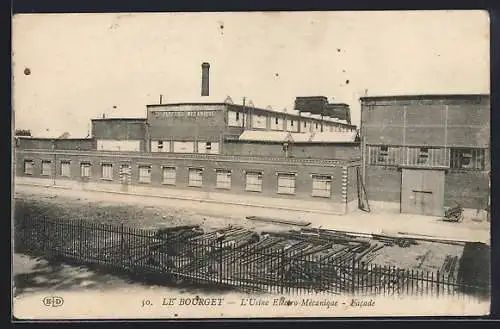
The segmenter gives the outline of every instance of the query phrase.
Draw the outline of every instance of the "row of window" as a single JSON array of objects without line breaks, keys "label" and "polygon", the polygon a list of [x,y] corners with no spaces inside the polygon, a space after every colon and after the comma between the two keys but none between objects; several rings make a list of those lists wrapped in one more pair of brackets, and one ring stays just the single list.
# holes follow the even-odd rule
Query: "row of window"
[{"label": "row of window", "polygon": [[219,154],[219,142],[203,141],[198,141],[197,143],[193,141],[172,141],[156,140],[151,142],[151,152],[163,152],[186,153],[191,153],[214,154]]},{"label": "row of window", "polygon": [[[330,198],[331,192],[332,177],[327,175],[312,175],[312,196]],[[295,194],[296,188],[296,175],[293,173],[277,173],[277,193],[282,194]],[[247,171],[245,174],[245,191],[258,192],[262,192],[263,178],[263,171]],[[232,183],[232,171],[227,169],[216,169],[216,188],[225,189],[231,189]],[[203,187],[203,168],[188,168],[188,186],[195,187]],[[169,185],[176,185],[177,181],[177,167],[162,166],[162,184]],[[152,165],[138,165],[138,181],[142,183],[151,183]],[[101,163],[101,178],[107,180],[113,180],[113,164],[109,163]],[[120,167],[120,180],[123,182],[130,181],[131,173],[130,165],[123,163]],[[80,167],[80,173],[81,177],[91,177],[91,163],[87,162],[81,162]],[[70,177],[70,161],[61,161],[59,174],[64,177]],[[46,160],[42,160],[41,175],[51,175],[51,161]],[[28,175],[32,175],[34,166],[33,160],[24,160],[24,173]]]},{"label": "row of window", "polygon": [[450,148],[428,147],[410,147],[388,146],[368,146],[368,163],[372,165],[395,165],[430,166],[444,166],[452,169],[471,170],[485,170],[486,163],[485,162],[486,149],[474,148]]},{"label": "row of window", "polygon": [[[272,130],[284,130],[283,124],[286,124],[286,130],[291,131],[298,131],[299,125],[306,129],[310,130],[310,132],[320,131],[341,132],[345,132],[352,131],[352,128],[339,125],[326,120],[323,120],[321,125],[320,121],[310,121],[306,119],[302,120],[285,119],[271,116],[269,119],[269,128]],[[241,127],[249,117],[239,112],[229,112],[229,126],[236,126]],[[251,126],[255,128],[263,129],[267,128],[267,115],[252,115]]]}]

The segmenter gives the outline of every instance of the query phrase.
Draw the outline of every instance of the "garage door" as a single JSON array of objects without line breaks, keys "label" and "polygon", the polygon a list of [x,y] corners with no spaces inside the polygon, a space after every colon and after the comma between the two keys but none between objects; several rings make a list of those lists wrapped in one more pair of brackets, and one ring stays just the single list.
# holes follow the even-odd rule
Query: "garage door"
[{"label": "garage door", "polygon": [[404,213],[409,213],[436,216],[442,216],[444,212],[444,171],[440,170],[430,170],[402,169],[402,176],[401,210]]}]

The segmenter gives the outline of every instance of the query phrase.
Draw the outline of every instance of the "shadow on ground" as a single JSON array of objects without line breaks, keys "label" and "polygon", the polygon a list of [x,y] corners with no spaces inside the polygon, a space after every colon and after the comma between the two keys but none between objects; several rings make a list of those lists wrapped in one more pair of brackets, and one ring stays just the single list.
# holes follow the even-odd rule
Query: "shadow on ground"
[{"label": "shadow on ground", "polygon": [[48,291],[58,291],[97,290],[102,291],[114,289],[128,289],[133,285],[152,289],[160,286],[174,289],[179,293],[185,293],[189,294],[198,293],[220,293],[224,291],[233,291],[230,288],[198,285],[198,283],[195,288],[192,284],[181,282],[173,282],[166,276],[154,276],[156,277],[121,272],[115,269],[103,268],[99,266],[85,266],[73,264],[65,260],[37,258],[25,255],[15,255],[14,266],[14,278],[15,296],[25,293],[32,293]]}]

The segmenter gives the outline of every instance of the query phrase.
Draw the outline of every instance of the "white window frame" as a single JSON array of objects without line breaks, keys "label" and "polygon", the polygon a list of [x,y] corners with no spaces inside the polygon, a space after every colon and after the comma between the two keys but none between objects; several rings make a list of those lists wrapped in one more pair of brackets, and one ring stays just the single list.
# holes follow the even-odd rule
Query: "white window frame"
[{"label": "white window frame", "polygon": [[228,169],[216,169],[216,188],[221,189],[231,189],[232,179],[231,180],[232,172],[232,171]]},{"label": "white window frame", "polygon": [[113,180],[113,164],[111,163],[101,163],[101,179],[106,180]]},{"label": "white window frame", "polygon": [[[203,185],[203,168],[195,167],[192,167],[188,168],[188,186],[191,187],[202,187]],[[197,173],[197,178],[196,176],[195,178],[193,173]]]},{"label": "white window frame", "polygon": [[[331,191],[333,180],[331,175],[327,175],[313,174],[312,177],[312,186],[311,195],[314,197],[330,198],[331,196]],[[326,187],[322,188],[321,187],[316,185],[315,183],[324,183]]]},{"label": "white window frame", "polygon": [[82,177],[86,177],[88,178],[92,176],[92,164],[93,163],[89,162],[82,161],[80,164],[80,176]]},{"label": "white window frame", "polygon": [[[25,159],[23,163],[23,171],[25,175],[33,175],[34,173],[34,160],[30,159]],[[29,170],[28,169],[27,164],[30,163]]]},{"label": "white window frame", "polygon": [[[176,172],[177,168],[173,166],[162,166],[162,184],[167,185],[176,185]],[[173,174],[170,174],[172,173],[173,171]]]},{"label": "white window frame", "polygon": [[[263,172],[261,171],[246,171],[245,174],[245,191],[254,192],[262,192],[263,178]],[[249,183],[249,175],[258,175],[256,176],[257,180],[257,183]]]},{"label": "white window frame", "polygon": [[[63,177],[70,177],[71,175],[71,161],[69,160],[61,160],[60,163],[60,176]],[[62,169],[67,169],[67,173],[65,170]],[[67,168],[64,167],[67,166]]]},{"label": "white window frame", "polygon": [[150,165],[145,164],[141,164],[139,165],[138,166],[138,182],[141,183],[151,183],[152,170],[152,166]]},{"label": "white window frame", "polygon": [[[44,176],[51,176],[52,174],[52,161],[48,160],[42,160],[41,163],[41,175]],[[44,165],[44,164],[48,164],[49,165],[48,172],[48,174],[45,169],[47,169]]]},{"label": "white window frame", "polygon": [[292,195],[296,194],[296,173],[284,172],[278,172],[277,174],[276,172],[277,180],[277,194],[285,194]]}]

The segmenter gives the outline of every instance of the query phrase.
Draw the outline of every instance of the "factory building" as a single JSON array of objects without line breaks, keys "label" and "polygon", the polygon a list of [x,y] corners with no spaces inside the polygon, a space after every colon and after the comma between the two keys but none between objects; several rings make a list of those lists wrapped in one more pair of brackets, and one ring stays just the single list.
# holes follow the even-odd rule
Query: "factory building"
[{"label": "factory building", "polygon": [[230,97],[221,100],[209,95],[209,63],[202,63],[201,98],[195,101],[162,103],[146,105],[146,116],[142,118],[104,118],[92,120],[91,138],[56,140],[19,137],[16,143],[16,173],[19,178],[51,179],[58,184],[73,182],[90,189],[96,186],[111,191],[145,192],[150,195],[174,195],[191,199],[202,199],[230,203],[242,203],[259,206],[312,209],[341,215],[358,207],[358,182],[360,173],[361,153],[356,126],[351,124],[349,105],[328,102],[326,96],[296,97],[294,110],[276,111],[270,108],[259,108],[251,104],[235,104]]},{"label": "factory building", "polygon": [[355,209],[367,199],[371,209],[381,208],[395,212],[442,216],[445,208],[458,204],[473,210],[483,210],[489,206],[490,143],[490,95],[418,95],[361,97],[361,134],[351,122],[349,104],[329,102],[325,96],[306,96],[296,97],[293,109],[280,111],[255,106],[250,102],[235,103],[229,96],[222,100],[209,94],[209,63],[202,63],[201,98],[187,102],[162,102],[146,105],[146,115],[142,118],[103,118],[91,120],[91,137],[83,139],[53,139],[18,137],[16,141],[16,174],[18,178],[46,179],[58,184],[76,183],[90,189],[94,186],[111,191],[165,195],[191,199],[274,207],[285,209],[313,209],[335,214],[344,214]]},{"label": "factory building", "polygon": [[482,211],[488,207],[489,197],[490,145],[490,95],[434,95],[361,97],[361,134],[363,159],[362,164],[367,196],[372,205],[377,204],[387,209],[393,209],[398,212],[442,216],[445,208],[460,204],[465,208]]}]

